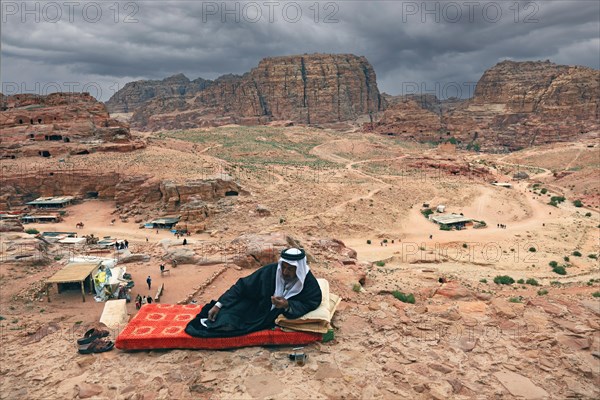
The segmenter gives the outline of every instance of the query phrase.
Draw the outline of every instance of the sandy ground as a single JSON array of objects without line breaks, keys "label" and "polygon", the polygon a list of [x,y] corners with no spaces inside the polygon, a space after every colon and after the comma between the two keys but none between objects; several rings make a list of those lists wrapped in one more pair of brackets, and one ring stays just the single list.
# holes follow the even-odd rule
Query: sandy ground
[{"label": "sandy ground", "polygon": [[[340,138],[329,132],[309,153],[336,165],[319,179],[274,169],[269,176],[246,176],[239,182],[251,195],[237,199],[210,219],[207,229],[217,234],[196,234],[187,238],[192,249],[201,243],[228,242],[243,233],[283,231],[301,240],[335,237],[357,251],[359,261],[368,262],[367,284],[357,293],[348,282],[349,271],[335,260],[317,257],[312,267],[316,275],[327,278],[344,299],[335,317],[336,341],[308,346],[311,359],[305,368],[296,368],[286,360],[289,349],[250,348],[229,352],[183,351],[112,352],[93,356],[78,356],[73,342],[87,324],[98,320],[104,307],[88,295],[84,304],[78,291],[51,292],[52,302],[30,300],[24,293],[59,269],[67,258],[46,267],[3,264],[0,277],[1,353],[0,398],[82,398],[159,399],[178,398],[235,399],[282,398],[299,399],[492,398],[534,398],[545,389],[549,398],[597,398],[600,377],[599,328],[600,304],[590,295],[600,287],[598,262],[586,255],[600,252],[599,213],[592,209],[589,218],[567,201],[556,208],[547,204],[548,198],[531,191],[531,180],[548,178],[550,170],[540,169],[529,182],[515,183],[512,189],[493,187],[488,182],[457,179],[407,179],[366,168],[376,161],[402,162],[407,154],[434,156],[436,151],[411,146],[385,146],[385,138],[354,136]],[[131,252],[150,255],[150,261],[125,264],[136,284],[131,294],[153,295],[160,284],[165,285],[162,303],[176,303],[192,295],[200,304],[217,297],[237,279],[249,273],[230,264],[180,265],[161,276],[159,268],[164,252],[160,240],[175,239],[171,232],[140,229],[136,223],[122,223],[114,213],[114,202],[90,200],[70,207],[62,223],[26,225],[39,230],[70,231],[129,240]],[[105,155],[125,162],[134,157],[138,170],[163,169],[169,158],[179,153],[183,164],[206,156],[218,163],[219,143],[194,144],[162,139],[136,155]],[[420,214],[421,203],[446,203],[448,211],[486,221],[488,228],[444,232]],[[505,274],[518,279],[536,278],[549,295],[538,295],[540,287],[521,285],[506,287],[492,283],[494,276]],[[570,255],[568,276],[557,276],[548,266],[549,261],[561,261]],[[401,303],[388,294],[397,289],[416,294],[416,305]],[[438,335],[442,331],[466,332],[470,326],[480,334],[473,345],[473,337]],[[526,164],[535,151],[497,161]],[[571,149],[568,157],[572,166],[588,159]],[[455,282],[440,296],[439,276]],[[257,203],[269,208],[271,216],[258,217],[255,212]],[[510,180],[510,176],[494,169],[498,180]],[[150,291],[144,282],[148,274],[153,279]],[[127,312],[134,316],[136,309],[130,302]],[[504,381],[506,370],[511,372],[509,384]],[[579,250],[584,256],[572,257],[572,251]],[[516,386],[526,388],[525,395],[515,390]],[[105,156],[94,154],[93,163]],[[492,327],[501,334],[489,334]],[[74,226],[83,221],[83,230]],[[194,177],[193,167],[186,176]]]}]

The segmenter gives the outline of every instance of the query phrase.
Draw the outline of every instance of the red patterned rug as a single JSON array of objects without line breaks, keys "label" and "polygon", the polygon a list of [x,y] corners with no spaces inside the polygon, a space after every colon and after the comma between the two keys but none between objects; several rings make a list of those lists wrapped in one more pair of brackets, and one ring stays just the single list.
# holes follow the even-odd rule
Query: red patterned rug
[{"label": "red patterned rug", "polygon": [[221,338],[198,338],[190,336],[184,331],[189,321],[193,319],[200,311],[202,306],[195,305],[147,304],[140,309],[137,314],[117,337],[115,345],[118,349],[127,350],[172,349],[225,349],[264,345],[298,345],[311,343],[322,339],[322,335],[308,332],[285,332],[278,328],[260,331],[237,337]]}]

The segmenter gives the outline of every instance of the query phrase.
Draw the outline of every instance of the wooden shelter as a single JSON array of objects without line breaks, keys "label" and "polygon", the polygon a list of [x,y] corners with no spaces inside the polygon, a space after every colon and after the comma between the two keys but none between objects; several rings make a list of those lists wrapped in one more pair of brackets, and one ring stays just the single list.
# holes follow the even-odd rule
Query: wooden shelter
[{"label": "wooden shelter", "polygon": [[93,287],[92,276],[99,268],[101,264],[101,260],[97,262],[77,263],[70,263],[47,280],[46,283],[45,289],[48,300],[50,303],[49,287],[52,283],[56,283],[58,292],[60,294],[60,284],[65,283],[80,282],[83,302],[85,302],[85,295],[84,284],[85,280],[89,278],[90,283],[90,287]]}]

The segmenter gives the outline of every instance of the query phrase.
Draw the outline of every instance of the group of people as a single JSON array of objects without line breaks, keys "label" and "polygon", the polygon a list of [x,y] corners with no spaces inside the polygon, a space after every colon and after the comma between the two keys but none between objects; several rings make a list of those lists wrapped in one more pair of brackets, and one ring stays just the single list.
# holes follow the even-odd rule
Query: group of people
[{"label": "group of people", "polygon": [[135,305],[137,310],[139,310],[143,304],[151,304],[153,301],[152,297],[150,295],[146,296],[141,296],[139,293],[136,297]]},{"label": "group of people", "polygon": [[507,226],[504,224],[497,224],[498,229],[499,228],[506,229]]},{"label": "group of people", "polygon": [[115,245],[115,250],[120,250],[128,248],[129,241],[125,240],[120,242],[119,241],[115,241],[114,247]]}]

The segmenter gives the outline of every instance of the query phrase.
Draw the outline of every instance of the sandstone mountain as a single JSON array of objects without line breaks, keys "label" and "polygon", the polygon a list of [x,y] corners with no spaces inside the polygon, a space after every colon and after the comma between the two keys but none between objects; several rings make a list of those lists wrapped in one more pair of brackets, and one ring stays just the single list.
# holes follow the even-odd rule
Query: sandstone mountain
[{"label": "sandstone mountain", "polygon": [[104,104],[98,101],[88,93],[55,93],[46,95],[21,94],[1,97],[0,126],[0,154],[5,158],[14,158],[18,156],[42,155],[46,157],[59,154],[85,154],[96,151],[129,151],[143,146],[143,144],[133,141],[127,125],[110,118]]},{"label": "sandstone mountain", "polygon": [[162,81],[142,81],[129,83],[106,103],[110,112],[134,112],[131,122],[133,127],[143,130],[175,129],[222,125],[232,123],[253,125],[266,123],[275,120],[290,120],[298,123],[315,124],[354,120],[362,115],[375,113],[383,109],[383,103],[377,86],[375,72],[366,58],[348,54],[313,54],[268,58],[262,60],[257,67],[242,76],[226,75],[212,82],[201,80],[190,81],[180,74]]},{"label": "sandstone mountain", "polygon": [[423,142],[432,141],[456,140],[462,147],[496,151],[512,151],[535,145],[572,140],[583,134],[599,131],[600,87],[600,71],[584,67],[558,65],[548,62],[523,62],[503,61],[485,72],[477,84],[473,98],[462,101],[441,101],[439,111],[431,105],[436,103],[428,97],[410,96],[390,100],[390,105],[379,122],[366,128],[383,134],[396,135]]}]

